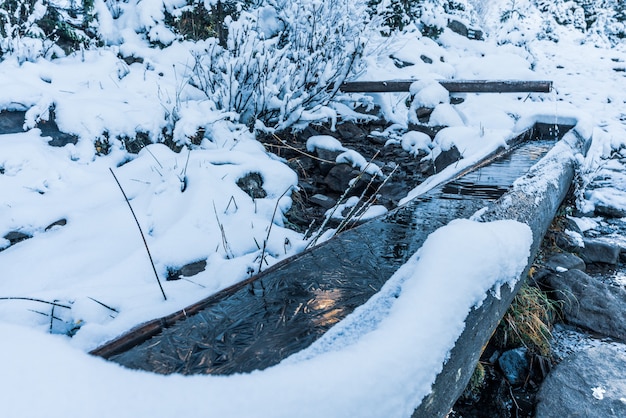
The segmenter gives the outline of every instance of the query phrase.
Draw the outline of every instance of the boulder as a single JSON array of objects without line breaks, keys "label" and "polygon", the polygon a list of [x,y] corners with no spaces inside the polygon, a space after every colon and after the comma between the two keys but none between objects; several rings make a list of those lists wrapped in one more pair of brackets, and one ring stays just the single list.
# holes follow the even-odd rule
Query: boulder
[{"label": "boulder", "polygon": [[615,265],[618,263],[620,254],[620,249],[618,245],[599,239],[595,239],[583,238],[584,247],[579,249],[581,258],[587,263],[601,263]]},{"label": "boulder", "polygon": [[626,411],[626,346],[605,344],[587,349],[571,355],[561,362],[548,376],[543,383],[537,395],[536,418],[591,417],[626,417]]},{"label": "boulder", "polygon": [[626,289],[602,282],[591,277],[579,270],[572,269],[567,271],[547,276],[544,280],[547,285],[555,290],[554,297],[563,302],[563,318],[570,323],[615,338],[626,341]]}]

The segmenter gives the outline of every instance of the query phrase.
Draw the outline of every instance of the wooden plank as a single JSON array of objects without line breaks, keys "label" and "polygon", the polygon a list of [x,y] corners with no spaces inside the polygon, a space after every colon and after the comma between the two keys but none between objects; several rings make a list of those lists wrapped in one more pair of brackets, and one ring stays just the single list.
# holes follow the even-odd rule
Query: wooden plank
[{"label": "wooden plank", "polygon": [[[533,92],[544,93],[550,92],[552,88],[552,81],[539,80],[442,80],[438,82],[451,93],[511,93],[520,92],[529,93]],[[386,81],[363,81],[345,82],[341,85],[340,90],[346,93],[375,93],[408,92],[412,84],[419,80],[390,80]]]}]

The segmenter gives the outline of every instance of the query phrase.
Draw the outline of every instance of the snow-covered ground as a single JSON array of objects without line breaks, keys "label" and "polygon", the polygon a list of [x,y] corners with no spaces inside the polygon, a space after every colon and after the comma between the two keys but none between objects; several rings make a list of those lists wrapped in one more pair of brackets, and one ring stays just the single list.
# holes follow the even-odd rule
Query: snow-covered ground
[{"label": "snow-covered ground", "polygon": [[[526,264],[531,237],[526,226],[512,222],[485,224],[459,220],[436,232],[375,297],[339,324],[312,347],[265,371],[228,377],[198,376],[159,376],[127,370],[85,353],[142,322],[171,313],[302,250],[308,244],[301,235],[285,228],[283,215],[289,208],[297,177],[282,160],[267,153],[245,126],[237,125],[237,115],[219,111],[207,98],[185,84],[192,61],[191,51],[206,48],[203,43],[175,42],[163,49],[151,48],[133,31],[117,31],[112,20],[105,29],[111,39],[123,34],[124,42],[51,61],[43,59],[19,64],[10,58],[0,62],[0,109],[27,110],[25,132],[0,136],[0,237],[16,230],[33,237],[14,245],[0,238],[0,298],[28,298],[54,302],[58,306],[24,299],[0,299],[1,370],[0,407],[3,415],[15,417],[170,416],[408,416],[427,393],[463,326],[466,313],[490,291],[516,279]],[[484,6],[482,25],[493,34],[484,41],[468,40],[446,29],[437,43],[413,30],[392,38],[372,38],[366,46],[362,79],[553,79],[555,91],[549,94],[467,94],[463,103],[454,107],[433,81],[417,83],[413,88],[419,103],[435,106],[434,123],[450,125],[430,146],[434,154],[455,142],[467,163],[493,150],[536,117],[557,121],[586,120],[593,130],[594,145],[582,169],[587,176],[596,173],[602,156],[626,144],[626,72],[626,43],[610,46],[581,42],[584,36],[564,29],[559,42],[529,39],[523,47],[497,43],[494,9]],[[177,122],[172,138],[182,144],[204,128],[201,146],[186,145],[178,154],[161,144],[149,145],[135,156],[126,152],[119,137],[133,137],[137,131],[156,139],[175,113]],[[394,140],[410,120],[403,95],[382,94],[371,97],[397,125],[387,133]],[[78,144],[51,148],[34,123],[47,117],[52,104],[60,129],[79,136]],[[142,225],[167,301],[161,293],[137,228],[111,171],[116,175]],[[249,173],[260,173],[267,196],[253,199],[236,184]],[[169,271],[198,260],[207,260],[206,270],[188,279],[165,281]],[[94,138],[105,141],[104,131],[112,143],[109,155],[95,155]],[[121,53],[145,58],[130,65],[117,57]],[[414,196],[451,173],[447,171],[410,195]],[[338,105],[327,113],[331,118],[345,109]],[[415,64],[397,68],[393,59]],[[609,186],[606,197],[619,194]]]}]

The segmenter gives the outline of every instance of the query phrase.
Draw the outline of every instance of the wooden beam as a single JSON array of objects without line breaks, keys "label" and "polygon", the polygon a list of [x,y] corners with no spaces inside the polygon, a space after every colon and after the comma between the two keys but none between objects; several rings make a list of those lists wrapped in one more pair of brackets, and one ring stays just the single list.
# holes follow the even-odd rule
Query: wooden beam
[{"label": "wooden beam", "polygon": [[[521,92],[528,93],[532,92],[547,93],[551,91],[552,87],[552,81],[540,80],[541,81],[529,80],[442,80],[438,82],[451,93],[512,93]],[[375,93],[408,92],[412,84],[419,80],[390,80],[386,81],[363,81],[345,82],[341,85],[340,90],[346,93]]]}]

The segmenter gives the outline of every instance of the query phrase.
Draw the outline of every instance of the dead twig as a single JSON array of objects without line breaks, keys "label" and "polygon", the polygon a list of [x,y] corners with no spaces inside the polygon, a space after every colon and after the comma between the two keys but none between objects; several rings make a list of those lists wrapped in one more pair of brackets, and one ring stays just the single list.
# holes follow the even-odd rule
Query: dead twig
[{"label": "dead twig", "polygon": [[231,250],[226,236],[224,227],[220,220],[216,209],[215,203],[213,200],[213,206],[216,219],[221,232],[222,240],[222,245],[226,254],[227,259],[231,259],[235,257]]},{"label": "dead twig", "polygon": [[30,301],[52,305],[68,309],[71,309],[71,306],[58,303],[57,302],[56,300],[53,302],[48,301],[40,299],[27,297],[0,297],[0,300],[21,300]]},{"label": "dead twig", "polygon": [[156,279],[161,292],[165,301],[167,298],[158,275],[157,271],[147,243],[146,239],[139,222],[127,196],[115,174],[111,168],[109,168],[111,173],[123,195],[124,198],[129,208],[138,228],[144,244],[146,250]]},{"label": "dead twig", "polygon": [[303,155],[318,161],[326,163],[334,164],[336,163],[335,161],[325,160],[303,151],[295,147],[290,145],[283,140],[275,134],[272,134],[275,139],[277,140],[287,148],[288,148]]},{"label": "dead twig", "polygon": [[274,221],[273,223],[275,217],[280,200],[293,188],[290,185],[278,198],[275,205],[273,213],[265,240],[264,240],[258,272],[261,272],[263,262],[265,258],[265,254],[271,231]]},{"label": "dead twig", "polygon": [[[118,314],[119,314],[119,311],[116,309],[94,298],[90,297],[87,298],[89,299],[104,307],[109,310]],[[111,314],[110,316],[113,318],[114,318]]]}]

